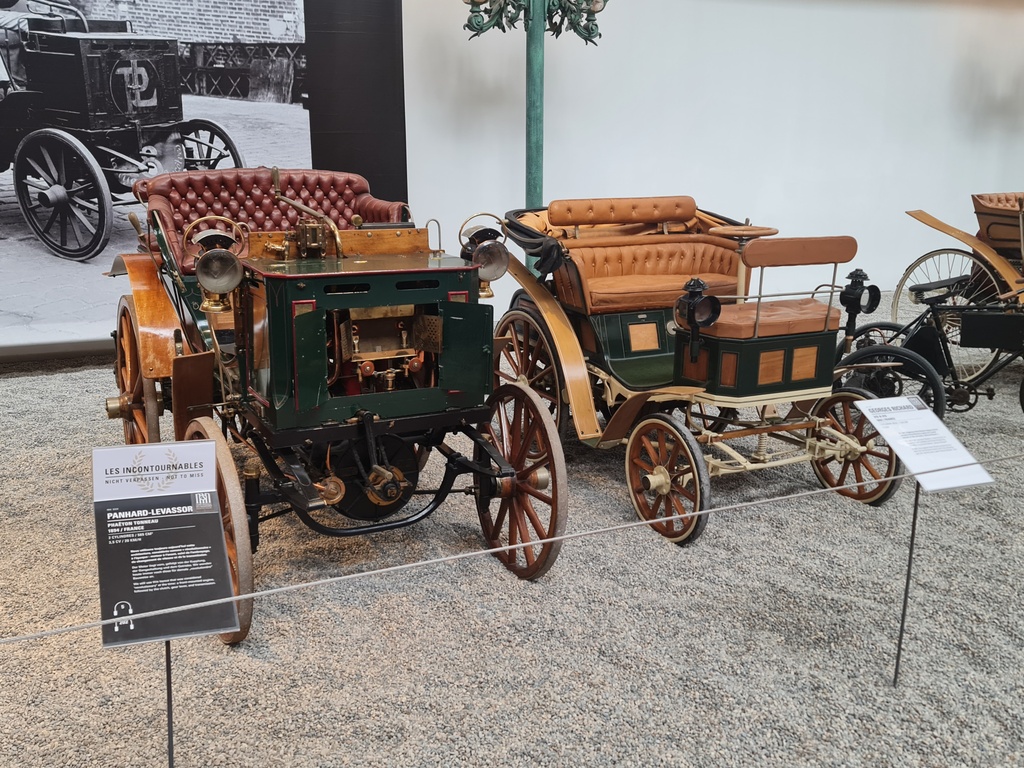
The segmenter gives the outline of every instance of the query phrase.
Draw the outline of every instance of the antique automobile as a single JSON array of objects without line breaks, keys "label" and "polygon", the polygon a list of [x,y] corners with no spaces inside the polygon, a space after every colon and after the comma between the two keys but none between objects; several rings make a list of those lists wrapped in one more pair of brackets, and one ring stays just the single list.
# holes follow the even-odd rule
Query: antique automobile
[{"label": "antique automobile", "polygon": [[[337,172],[256,168],[172,173],[135,182],[136,194],[147,203],[149,228],[139,252],[120,256],[132,287],[117,309],[115,377],[120,394],[107,400],[107,416],[122,420],[126,443],[159,442],[161,413],[170,411],[174,440],[211,439],[217,443],[217,484],[236,595],[253,591],[252,553],[258,547],[260,521],[291,511],[320,534],[343,537],[388,531],[425,519],[453,492],[471,495],[482,526],[484,544],[519,578],[538,579],[556,559],[566,513],[565,461],[550,413],[534,392],[515,383],[493,387],[493,309],[478,300],[504,272],[509,252],[481,227],[463,227],[458,255],[430,246],[428,231],[409,222],[407,205],[373,198],[363,177]],[[239,600],[241,630],[221,636],[229,644],[243,640],[250,626],[252,598]],[[419,487],[431,451],[445,462],[435,488]],[[250,454],[240,481],[231,447]],[[445,442],[448,435],[458,435],[463,454]],[[471,482],[457,489],[456,480],[465,474]]]},{"label": "antique automobile", "polygon": [[[108,243],[114,206],[135,204],[130,188],[137,179],[165,172],[242,166],[241,152],[222,127],[206,119],[183,120],[177,41],[136,34],[127,21],[87,20],[75,7],[56,2],[31,0],[25,13],[6,12],[7,23],[0,23],[0,172],[12,166],[17,202],[28,225],[44,245],[57,256],[72,260],[90,260]],[[12,0],[0,0],[0,7],[11,7]]]},{"label": "antique automobile", "polygon": [[[499,381],[528,383],[543,398],[563,436],[572,425],[580,442],[602,449],[625,444],[626,487],[636,513],[661,535],[681,545],[694,541],[706,528],[711,476],[766,469],[801,462],[808,462],[821,484],[855,500],[876,505],[889,499],[899,485],[899,459],[855,406],[873,393],[836,384],[837,376],[850,368],[833,363],[842,306],[856,314],[876,307],[879,291],[864,284],[865,275],[857,269],[846,287],[835,285],[838,267],[854,258],[857,243],[850,237],[774,238],[775,229],[753,226],[699,209],[691,196],[552,201],[547,208],[509,211],[501,226],[534,262],[532,270],[513,258],[508,269],[522,286],[495,329],[496,376]],[[831,281],[803,294],[765,294],[764,271],[788,266],[811,267],[830,266]],[[759,289],[749,294],[751,269],[759,273]]]}]

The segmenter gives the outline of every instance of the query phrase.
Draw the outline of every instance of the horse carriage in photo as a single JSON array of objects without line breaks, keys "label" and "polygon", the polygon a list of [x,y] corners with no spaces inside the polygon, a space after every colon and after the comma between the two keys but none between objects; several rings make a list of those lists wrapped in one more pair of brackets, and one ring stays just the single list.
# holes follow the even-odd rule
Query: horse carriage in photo
[{"label": "horse carriage in photo", "polygon": [[[171,412],[175,440],[213,439],[217,447],[217,486],[236,595],[253,591],[252,553],[258,547],[260,522],[291,511],[316,532],[342,537],[384,532],[425,519],[453,492],[472,496],[483,531],[483,543],[519,578],[538,579],[556,559],[565,522],[567,495],[563,452],[550,414],[534,391],[514,383],[493,385],[493,309],[478,300],[504,272],[509,252],[482,227],[463,227],[460,253],[448,254],[430,244],[427,230],[409,221],[407,205],[373,198],[363,177],[339,172],[258,168],[171,173],[136,182],[135,193],[148,207],[148,228],[139,252],[119,257],[132,285],[117,311],[115,373],[119,394],[107,400],[107,416],[122,421],[127,444],[161,441],[161,413]],[[433,489],[421,489],[424,467],[432,451],[444,459],[443,476]],[[240,630],[221,637],[233,644],[247,636],[252,614],[252,598],[239,600]],[[231,445],[250,452],[240,479]],[[449,435],[459,435],[461,452],[445,442]],[[465,474],[471,481],[459,489],[455,481]]]},{"label": "horse carriage in photo", "polygon": [[[528,384],[542,397],[563,436],[573,429],[581,443],[602,449],[625,444],[626,487],[636,513],[660,534],[679,545],[695,541],[707,525],[711,477],[808,462],[821,484],[853,499],[878,506],[891,497],[899,485],[900,461],[855,405],[875,393],[844,385],[842,377],[851,371],[890,370],[911,358],[896,350],[897,362],[834,361],[841,305],[849,311],[848,332],[859,313],[874,310],[880,294],[857,269],[846,286],[835,285],[838,267],[853,260],[857,243],[850,237],[775,238],[775,229],[753,226],[699,209],[691,196],[552,201],[547,208],[509,211],[503,223],[506,232],[526,253],[533,270],[513,259],[509,270],[522,286],[495,330],[496,375],[500,381]],[[830,266],[831,280],[811,291],[765,294],[764,272],[785,266]],[[759,290],[749,293],[751,270],[759,271]]]},{"label": "horse carriage in photo", "polygon": [[[28,13],[0,12],[0,52],[0,172],[11,167],[18,205],[29,227],[50,251],[69,260],[88,260],[104,249],[109,239],[114,206],[136,204],[130,188],[137,179],[167,172],[243,166],[240,150],[221,126],[207,119],[183,120],[177,40],[136,34],[128,21],[86,19],[75,7],[48,0],[32,1]],[[0,9],[14,6],[14,0],[0,0]]]}]

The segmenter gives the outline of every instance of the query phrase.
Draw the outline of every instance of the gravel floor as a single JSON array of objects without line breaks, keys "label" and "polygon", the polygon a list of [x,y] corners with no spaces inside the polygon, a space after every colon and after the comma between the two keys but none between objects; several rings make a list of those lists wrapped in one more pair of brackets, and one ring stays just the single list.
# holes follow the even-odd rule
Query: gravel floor
[{"label": "gravel floor", "polygon": [[[548,576],[536,583],[519,582],[488,556],[260,599],[249,640],[231,649],[208,637],[173,641],[176,766],[185,766],[732,765],[999,766],[1024,764],[1024,632],[1018,586],[1024,573],[1020,495],[1024,481],[1018,460],[990,466],[991,486],[924,497],[900,686],[893,689],[892,677],[913,499],[910,482],[883,508],[866,507],[829,495],[715,514],[700,542],[680,549],[641,528],[568,542]],[[88,358],[32,367],[0,364],[0,425],[3,437],[0,585],[4,637],[97,620],[98,595],[91,502],[91,447],[120,443],[120,425],[105,419],[102,400],[116,392],[109,364]],[[0,647],[0,766],[110,766],[167,764],[162,643],[103,650],[96,629]],[[412,528],[360,540],[337,540],[316,535],[291,516],[267,522],[256,558],[256,588],[268,588],[480,549],[482,543],[470,500],[454,495],[436,516]],[[622,478],[624,449],[597,451],[572,443],[566,446],[572,496],[567,532],[625,523],[633,516]],[[1017,388],[1024,369],[1017,364],[996,379],[997,398],[946,422],[974,454],[984,460],[1024,450]],[[713,481],[713,506],[814,489],[810,468],[801,466]]]}]

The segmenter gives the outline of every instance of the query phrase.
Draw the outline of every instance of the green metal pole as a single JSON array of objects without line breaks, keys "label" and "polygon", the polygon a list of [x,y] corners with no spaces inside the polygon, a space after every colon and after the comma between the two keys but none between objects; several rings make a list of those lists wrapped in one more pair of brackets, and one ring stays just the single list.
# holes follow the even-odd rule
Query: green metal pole
[{"label": "green metal pole", "polygon": [[526,25],[527,36],[526,77],[526,207],[538,208],[543,206],[543,154],[544,132],[544,66],[545,0],[530,0]]}]

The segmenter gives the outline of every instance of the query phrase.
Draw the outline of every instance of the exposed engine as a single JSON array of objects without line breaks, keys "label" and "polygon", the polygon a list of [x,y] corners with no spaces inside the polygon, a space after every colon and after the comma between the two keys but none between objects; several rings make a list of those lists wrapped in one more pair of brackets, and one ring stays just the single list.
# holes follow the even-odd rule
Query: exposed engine
[{"label": "exposed engine", "polygon": [[437,315],[429,315],[415,305],[401,305],[333,310],[328,313],[328,356],[329,368],[328,385],[332,396],[346,396],[434,386],[436,382],[436,359],[440,352],[441,320]]}]

